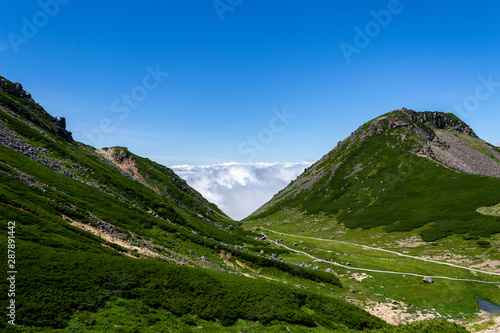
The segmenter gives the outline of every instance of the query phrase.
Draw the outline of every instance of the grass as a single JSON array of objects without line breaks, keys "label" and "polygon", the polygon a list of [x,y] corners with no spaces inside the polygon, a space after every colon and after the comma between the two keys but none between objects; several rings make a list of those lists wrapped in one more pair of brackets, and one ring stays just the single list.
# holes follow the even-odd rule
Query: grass
[{"label": "grass", "polygon": [[[399,256],[385,252],[370,250],[330,240],[331,235],[336,240],[382,248],[419,257],[429,257],[439,261],[456,263],[455,260],[463,260],[462,266],[466,267],[470,266],[469,260],[475,260],[478,264],[488,259],[498,261],[498,251],[494,248],[482,248],[476,244],[476,240],[464,241],[461,236],[452,236],[435,242],[435,247],[419,239],[419,230],[408,233],[383,233],[380,227],[372,229],[347,229],[336,221],[331,219],[325,214],[308,215],[295,210],[288,209],[272,216],[266,221],[252,221],[247,223],[247,228],[260,226],[276,231],[304,236],[321,238],[325,241],[280,235],[269,232],[265,233],[271,240],[281,240],[283,244],[291,248],[302,250],[318,258],[329,260],[343,264],[350,263],[349,269],[318,262],[301,254],[291,253],[282,255],[285,259],[308,265],[319,266],[319,270],[332,269],[344,286],[344,292],[340,295],[355,299],[363,304],[372,301],[384,303],[394,300],[404,303],[418,310],[439,313],[447,318],[462,319],[467,316],[474,316],[480,311],[475,297],[481,295],[494,303],[500,304],[500,290],[497,285],[493,285],[437,279],[430,285],[423,283],[421,277],[365,272],[369,277],[359,282],[351,278],[357,272],[356,268],[364,268],[426,275],[479,280],[500,281],[500,277],[478,273],[473,273],[468,270],[451,267]],[[499,237],[495,236],[489,239],[493,244],[500,244]],[[349,293],[349,289],[356,289],[356,294]]]}]

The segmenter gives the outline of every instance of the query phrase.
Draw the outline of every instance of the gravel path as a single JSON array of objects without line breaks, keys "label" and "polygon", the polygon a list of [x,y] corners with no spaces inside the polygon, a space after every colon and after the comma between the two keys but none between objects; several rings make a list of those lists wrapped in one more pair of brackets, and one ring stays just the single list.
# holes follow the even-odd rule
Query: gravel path
[{"label": "gravel path", "polygon": [[[415,276],[423,278],[427,276],[433,279],[444,279],[456,281],[473,282],[487,284],[500,284],[500,282],[496,282],[480,280],[454,278],[442,276],[429,276],[412,273],[377,270],[348,266],[315,257],[303,251],[297,250],[271,240],[268,241],[283,247],[291,251],[305,255],[315,260],[345,268],[351,270],[355,270],[380,273]],[[383,249],[342,241],[294,235],[282,233],[267,229],[262,229],[279,235],[323,241],[334,242],[360,247],[367,249],[386,252],[408,258],[439,264],[481,273],[500,276],[500,273],[489,272],[480,270],[457,265],[443,262],[411,256],[399,253],[394,251]]]}]

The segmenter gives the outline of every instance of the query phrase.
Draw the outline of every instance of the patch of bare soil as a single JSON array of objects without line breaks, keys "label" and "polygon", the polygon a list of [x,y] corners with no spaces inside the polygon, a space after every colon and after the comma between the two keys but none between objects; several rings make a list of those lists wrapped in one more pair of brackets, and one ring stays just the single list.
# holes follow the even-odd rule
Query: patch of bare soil
[{"label": "patch of bare soil", "polygon": [[488,271],[498,273],[500,273],[500,260],[493,260],[487,259],[489,260],[486,260],[482,263],[469,266],[472,268]]},{"label": "patch of bare soil", "polygon": [[362,282],[364,279],[372,277],[373,276],[368,275],[365,273],[353,273],[352,276],[354,279],[360,282]]},{"label": "patch of bare soil", "polygon": [[220,259],[228,266],[234,269],[244,276],[251,278],[255,278],[255,277],[247,273],[243,272],[240,268],[248,269],[248,267],[244,264],[236,260],[236,264],[239,266],[236,266],[231,262],[229,260],[232,256],[230,252],[227,252],[227,253],[223,250],[221,250],[220,255]]},{"label": "patch of bare soil", "polygon": [[139,169],[132,157],[125,158],[120,162],[115,159],[114,154],[116,150],[111,148],[106,150],[104,149],[96,149],[97,153],[98,153],[110,161],[121,170],[132,178],[136,180],[146,186],[151,188],[151,186],[149,185],[141,174]]},{"label": "patch of bare soil", "polygon": [[409,248],[417,247],[422,245],[426,245],[427,243],[422,241],[420,237],[418,236],[414,236],[401,240],[397,241],[397,245],[398,244],[396,247],[400,248],[404,247],[406,248],[410,247]]},{"label": "patch of bare soil", "polygon": [[[154,252],[149,249],[132,245],[120,238],[114,236],[104,231],[94,227],[90,225],[84,224],[74,220],[64,215],[62,215],[63,220],[67,221],[71,225],[78,228],[91,233],[111,243],[116,244],[122,247],[131,251],[131,252],[118,252],[122,254],[133,258],[140,259],[147,257],[158,258],[177,264],[186,265],[181,262],[171,258],[164,256]],[[107,246],[106,244],[102,244],[103,246]]]},{"label": "patch of bare soil", "polygon": [[405,324],[410,322],[431,319],[439,319],[444,317],[436,311],[434,312],[424,313],[419,310],[409,313],[409,306],[403,302],[388,299],[388,303],[382,303],[371,301],[367,304],[356,304],[370,313],[393,325],[401,324]]}]

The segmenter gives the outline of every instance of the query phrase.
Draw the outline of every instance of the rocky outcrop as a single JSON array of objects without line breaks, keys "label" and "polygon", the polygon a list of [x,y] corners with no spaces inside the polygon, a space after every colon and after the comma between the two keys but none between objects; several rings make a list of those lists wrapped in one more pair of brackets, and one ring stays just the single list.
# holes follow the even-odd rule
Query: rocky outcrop
[{"label": "rocky outcrop", "polygon": [[21,98],[22,98],[30,102],[34,102],[34,101],[31,96],[31,94],[24,90],[22,85],[19,83],[12,83],[2,77],[0,77],[0,88],[8,94]]},{"label": "rocky outcrop", "polygon": [[59,118],[55,117],[52,122],[56,127],[56,133],[62,138],[67,141],[71,142],[75,141],[74,140],[72,136],[72,133],[66,130],[66,121],[64,117]]},{"label": "rocky outcrop", "polygon": [[[478,138],[474,131],[465,123],[459,119],[455,119],[443,113],[439,112],[418,112],[412,111],[413,113],[411,121],[418,121],[424,124],[428,124],[437,129],[443,130],[447,130],[456,132],[460,133],[464,133],[474,138]],[[409,112],[409,110],[406,111]]]},{"label": "rocky outcrop", "polygon": [[377,118],[380,119],[388,118],[388,128],[417,128],[424,129],[429,134],[431,138],[433,137],[432,133],[429,129],[447,130],[466,134],[474,138],[478,138],[477,136],[471,128],[457,117],[453,115],[435,111],[430,111],[418,112],[404,108],[402,108],[385,117]]}]

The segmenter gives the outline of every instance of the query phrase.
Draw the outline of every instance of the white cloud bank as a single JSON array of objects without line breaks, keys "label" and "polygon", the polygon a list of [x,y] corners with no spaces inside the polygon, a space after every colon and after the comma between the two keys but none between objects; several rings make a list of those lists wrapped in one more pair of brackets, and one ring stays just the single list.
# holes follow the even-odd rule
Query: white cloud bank
[{"label": "white cloud bank", "polygon": [[234,219],[239,220],[246,217],[272,198],[272,196],[285,187],[313,163],[307,162],[298,162],[296,163],[229,163],[199,166],[193,165],[180,165],[169,167],[178,175],[199,192],[208,200],[214,203],[228,215]]}]

